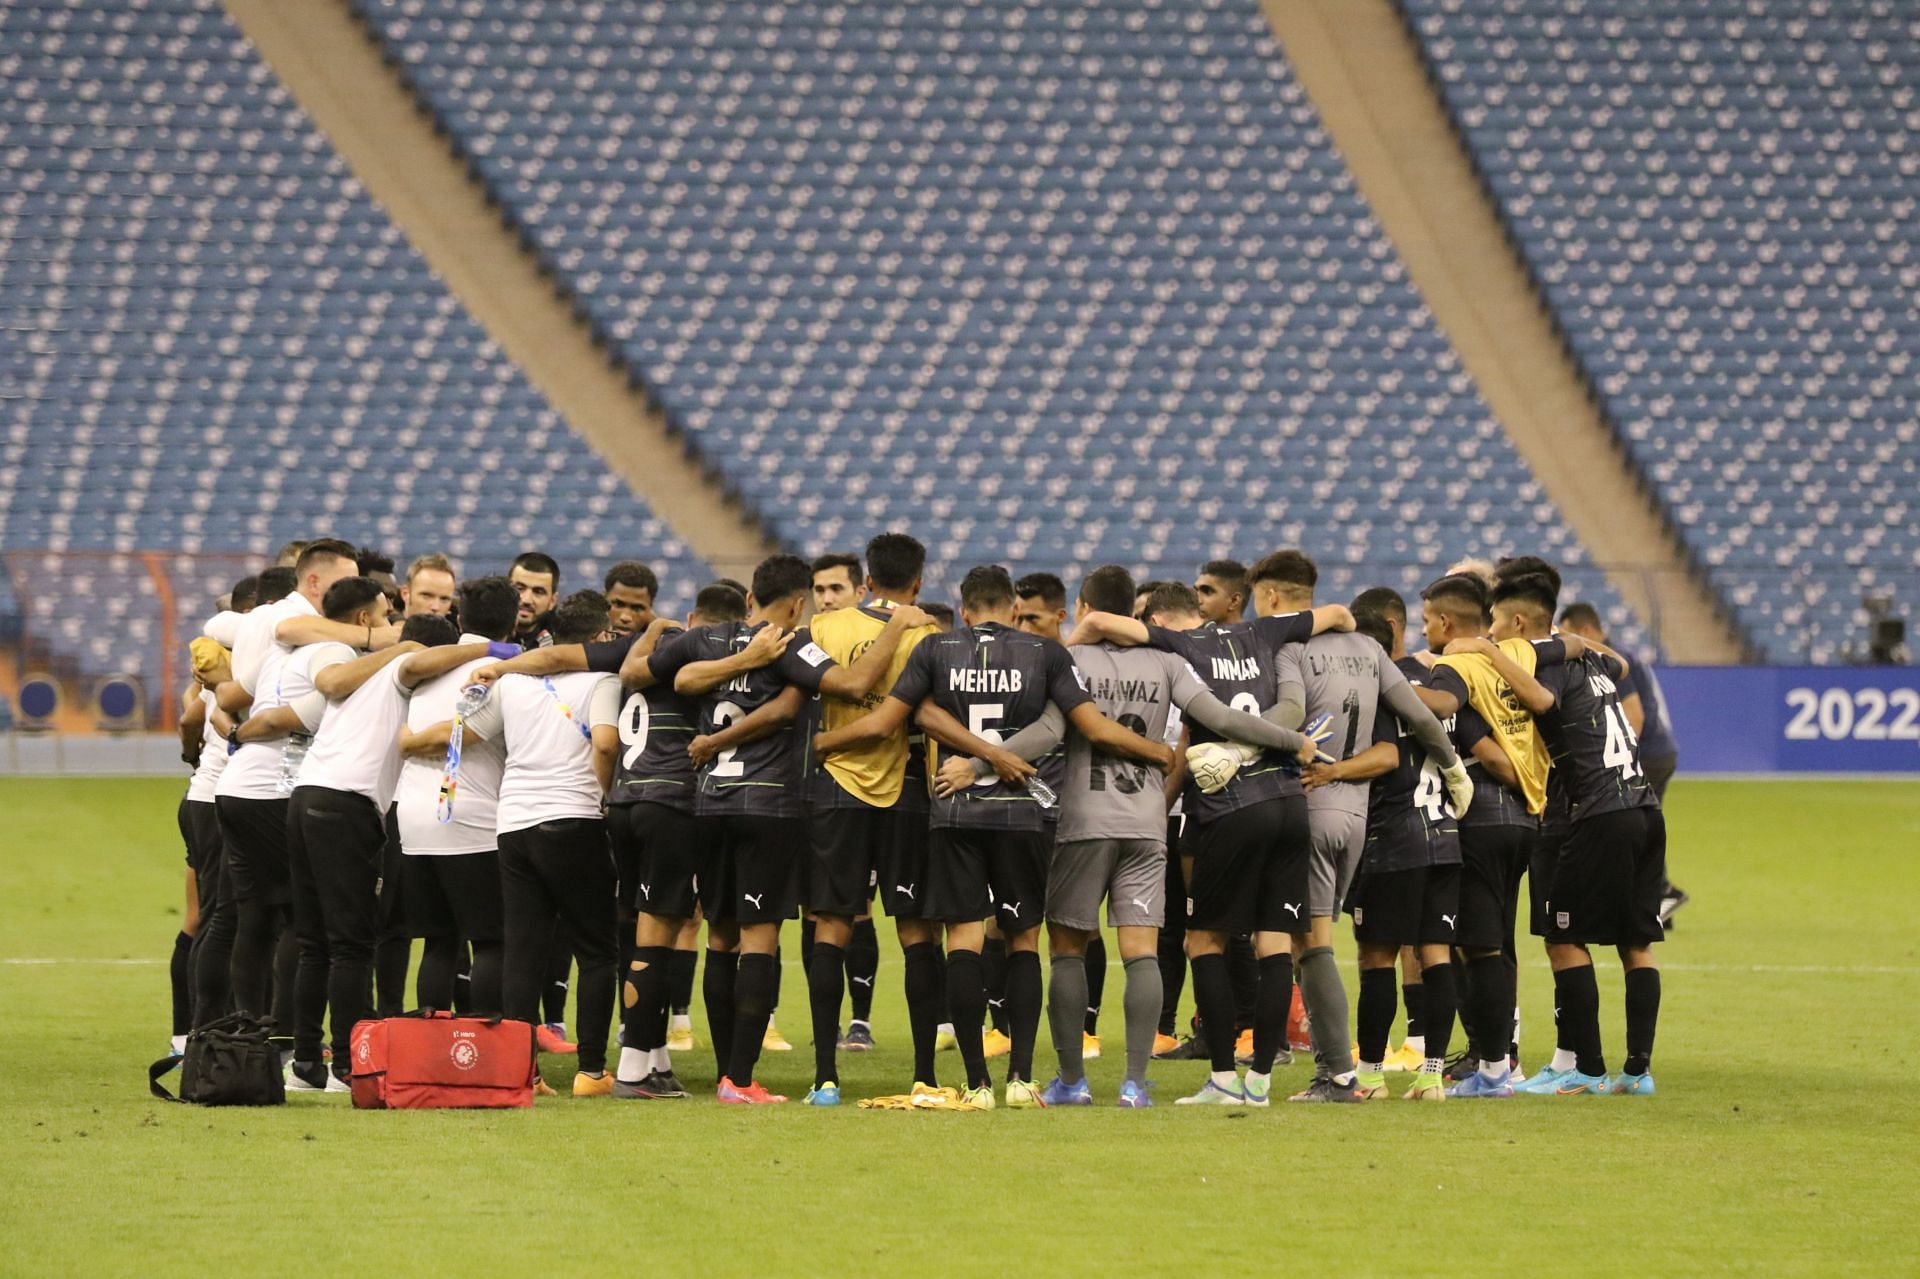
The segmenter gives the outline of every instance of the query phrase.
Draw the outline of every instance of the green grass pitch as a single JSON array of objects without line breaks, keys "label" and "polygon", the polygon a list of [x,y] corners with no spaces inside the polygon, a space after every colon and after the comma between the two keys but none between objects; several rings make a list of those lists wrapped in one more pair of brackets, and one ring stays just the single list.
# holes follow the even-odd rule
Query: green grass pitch
[{"label": "green grass pitch", "polygon": [[[1167,1103],[1201,1081],[1201,1063],[1156,1063],[1159,1105],[1150,1113],[1117,1110],[1119,970],[1109,974],[1108,1057],[1091,1066],[1097,1109],[972,1115],[720,1108],[697,1086],[713,1073],[704,1048],[683,1063],[700,1096],[681,1104],[546,1100],[529,1113],[356,1113],[339,1098],[303,1097],[280,1109],[209,1111],[165,1104],[147,1096],[143,1069],[166,1045],[168,955],[183,897],[173,781],[0,780],[0,1146],[0,1274],[194,1273],[317,1267],[353,1274],[459,1274],[468,1270],[646,1275],[1181,1272],[1224,1261],[1234,1273],[1920,1273],[1920,1108],[1909,1072],[1920,993],[1920,786],[1681,782],[1669,800],[1673,872],[1695,896],[1661,955],[1667,972],[1654,1097],[1194,1112]],[[898,954],[883,922],[877,1053],[844,1059],[847,1097],[903,1090],[908,1062]],[[798,1051],[765,1061],[762,1079],[797,1096],[809,1081],[804,983],[790,965],[779,1019]],[[1551,1048],[1549,976],[1535,954],[1520,976],[1527,1065]],[[1611,1065],[1622,1045],[1619,971],[1600,972]],[[567,1064],[549,1058],[548,1078],[565,1090]],[[1305,1079],[1295,1065],[1275,1090]]]}]

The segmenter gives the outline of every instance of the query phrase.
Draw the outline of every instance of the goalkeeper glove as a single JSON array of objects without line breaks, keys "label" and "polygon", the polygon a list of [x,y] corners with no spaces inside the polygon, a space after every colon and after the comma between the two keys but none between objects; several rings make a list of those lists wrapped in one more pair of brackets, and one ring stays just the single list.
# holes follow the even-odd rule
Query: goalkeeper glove
[{"label": "goalkeeper glove", "polygon": [[1474,792],[1474,786],[1468,774],[1464,760],[1457,759],[1452,766],[1440,769],[1456,818],[1467,814]]}]

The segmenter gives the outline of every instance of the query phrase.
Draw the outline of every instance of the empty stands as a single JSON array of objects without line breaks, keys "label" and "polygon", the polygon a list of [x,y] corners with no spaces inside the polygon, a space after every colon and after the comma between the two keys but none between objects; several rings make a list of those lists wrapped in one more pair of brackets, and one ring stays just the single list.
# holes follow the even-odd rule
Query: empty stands
[{"label": "empty stands", "polygon": [[322,530],[376,545],[397,557],[446,548],[465,571],[502,570],[513,552],[537,545],[561,560],[571,588],[628,554],[662,566],[668,601],[687,602],[704,571],[498,352],[336,157],[213,0],[0,0],[0,536],[11,586],[0,611],[21,614],[29,637],[82,674],[141,673],[155,696],[166,620],[156,605],[156,576],[166,579],[178,624],[197,622],[239,565],[218,553],[260,551]]},{"label": "empty stands", "polygon": [[1473,390],[1361,201],[1251,0],[1179,3],[561,3],[556,0],[355,0],[429,109],[594,326],[733,487],[789,542],[815,551],[855,544],[881,525],[911,526],[932,543],[935,594],[981,558],[1072,574],[1107,559],[1184,577],[1205,557],[1301,543],[1323,558],[1331,598],[1380,581],[1413,589],[1450,556],[1533,548],[1566,562],[1575,591],[1615,602]]},{"label": "empty stands", "polygon": [[1458,121],[1558,319],[1629,448],[1692,550],[1770,659],[1833,661],[1863,636],[1862,594],[1893,591],[1910,616],[1920,597],[1920,264],[1914,252],[1920,195],[1920,10],[1901,0],[1699,0],[1655,7],[1631,0],[1402,0]]}]

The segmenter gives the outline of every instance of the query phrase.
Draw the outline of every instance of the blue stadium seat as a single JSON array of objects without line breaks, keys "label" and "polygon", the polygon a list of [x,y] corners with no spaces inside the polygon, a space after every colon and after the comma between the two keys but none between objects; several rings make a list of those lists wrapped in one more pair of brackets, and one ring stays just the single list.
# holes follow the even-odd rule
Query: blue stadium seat
[{"label": "blue stadium seat", "polygon": [[162,688],[161,620],[138,551],[163,552],[172,569],[181,644],[246,565],[225,553],[262,552],[292,538],[331,532],[399,557],[445,549],[465,571],[502,571],[512,554],[535,544],[561,560],[566,588],[592,581],[615,559],[645,557],[662,571],[665,605],[683,608],[708,572],[562,421],[474,322],[352,176],[214,0],[0,0],[0,473],[0,633],[26,636],[70,675],[135,674],[155,705],[170,705],[175,690]]},{"label": "blue stadium seat", "polygon": [[[739,496],[787,542],[813,552],[854,545],[885,524],[916,529],[931,545],[929,597],[949,595],[968,564],[983,558],[1074,576],[1106,560],[1186,579],[1204,559],[1301,543],[1323,560],[1330,599],[1379,582],[1414,591],[1454,556],[1540,550],[1564,561],[1572,593],[1592,598],[1641,639],[1582,547],[1570,539],[1430,319],[1290,72],[1255,0],[825,3],[816,0],[584,5],[553,0],[354,0],[425,105],[598,332]],[[1462,489],[1484,497],[1467,520],[1454,514]]]},{"label": "blue stadium seat", "polygon": [[1624,441],[1690,548],[1750,634],[1772,660],[1836,661],[1862,642],[1865,593],[1892,592],[1910,617],[1920,600],[1920,549],[1914,534],[1920,479],[1920,264],[1911,252],[1920,215],[1920,34],[1906,0],[1695,0],[1650,12],[1640,0],[1402,0],[1448,102],[1549,302]]}]

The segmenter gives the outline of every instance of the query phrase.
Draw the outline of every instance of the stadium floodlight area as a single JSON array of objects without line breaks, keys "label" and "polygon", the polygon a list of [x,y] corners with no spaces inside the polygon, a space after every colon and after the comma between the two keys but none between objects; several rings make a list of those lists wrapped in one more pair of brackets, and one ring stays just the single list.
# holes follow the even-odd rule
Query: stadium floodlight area
[{"label": "stadium floodlight area", "polygon": [[1920,218],[1920,56],[1912,4],[1903,0],[1697,1],[1649,12],[1636,0],[1402,0],[1466,139],[1572,346],[1636,462],[1738,619],[1772,660],[1826,662],[1867,653],[1867,597],[1891,593],[1910,616],[1920,597],[1920,274],[1912,230]]}]

